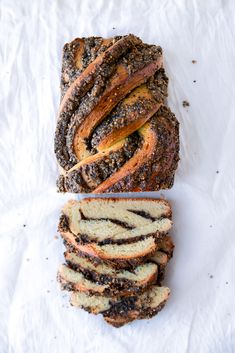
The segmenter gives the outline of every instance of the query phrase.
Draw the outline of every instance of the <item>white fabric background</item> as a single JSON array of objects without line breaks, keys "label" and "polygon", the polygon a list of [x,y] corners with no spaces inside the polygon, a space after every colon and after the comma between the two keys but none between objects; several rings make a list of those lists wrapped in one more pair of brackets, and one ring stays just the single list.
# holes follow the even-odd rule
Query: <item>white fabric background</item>
[{"label": "white fabric background", "polygon": [[[235,167],[235,2],[231,0],[174,1],[166,0],[118,0],[114,1],[96,0],[20,1],[0,0],[0,195],[0,353],[76,353],[94,352],[99,353],[149,352],[174,353],[226,353],[235,351],[235,264],[235,185],[234,181]],[[100,35],[106,37],[131,32],[147,42],[159,44],[164,48],[166,70],[170,79],[169,94],[169,104],[181,123],[181,159],[173,189],[153,195],[163,195],[172,202],[174,213],[174,228],[172,233],[176,246],[174,258],[169,265],[165,282],[173,292],[165,309],[155,319],[140,321],[119,329],[109,327],[101,319],[69,306],[68,299],[59,289],[56,279],[57,266],[63,261],[63,247],[61,239],[55,239],[57,224],[60,208],[71,195],[60,195],[56,193],[55,181],[57,176],[57,167],[53,152],[53,137],[60,93],[59,87],[62,45],[77,36]],[[186,99],[190,102],[190,108],[183,108],[181,102]]]}]

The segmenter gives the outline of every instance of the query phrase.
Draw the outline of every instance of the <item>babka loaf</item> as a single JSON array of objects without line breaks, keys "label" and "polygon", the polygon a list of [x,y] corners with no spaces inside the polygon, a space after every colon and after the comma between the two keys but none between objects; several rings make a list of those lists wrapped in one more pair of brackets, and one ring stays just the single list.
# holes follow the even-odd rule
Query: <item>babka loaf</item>
[{"label": "babka loaf", "polygon": [[138,296],[137,295],[121,298],[106,297],[97,295],[89,295],[83,292],[73,292],[71,296],[71,305],[81,308],[93,314],[102,314],[105,320],[110,324],[116,327],[120,327],[127,323],[137,319],[145,319],[150,318],[157,314],[164,306],[169,296],[170,292],[169,288],[154,285]]},{"label": "babka loaf", "polygon": [[134,191],[148,191],[168,188],[172,186],[179,153],[178,122],[172,112],[164,106],[167,93],[168,80],[163,69],[162,49],[158,46],[145,44],[138,38],[131,34],[107,39],[96,37],[77,39],[65,45],[64,50],[62,68],[61,89],[62,95],[55,136],[55,151],[61,174],[58,180],[58,189],[63,192],[84,193],[104,193]]},{"label": "babka loaf", "polygon": [[170,204],[163,200],[149,199],[85,199],[81,201],[77,201],[73,200],[68,202],[63,209],[63,213],[61,217],[58,229],[69,250],[81,254],[106,261],[110,263],[116,263],[118,267],[127,267],[131,262],[133,266],[144,261],[146,257],[153,255],[158,248],[161,241],[169,231],[172,225]]}]

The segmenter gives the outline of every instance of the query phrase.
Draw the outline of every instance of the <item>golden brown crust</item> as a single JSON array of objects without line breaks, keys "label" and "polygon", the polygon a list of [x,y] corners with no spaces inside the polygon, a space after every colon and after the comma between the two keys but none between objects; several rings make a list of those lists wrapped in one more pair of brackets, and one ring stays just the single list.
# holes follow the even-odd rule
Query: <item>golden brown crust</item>
[{"label": "golden brown crust", "polygon": [[140,135],[142,136],[143,142],[142,146],[128,162],[103,183],[98,186],[93,192],[96,193],[110,193],[136,191],[150,191],[164,189],[172,186],[175,171],[179,158],[178,122],[168,108],[162,107],[139,131]]},{"label": "golden brown crust", "polygon": [[[129,202],[128,201],[134,202],[132,201],[149,201],[166,206],[168,208],[169,212],[165,215],[170,218],[172,217],[172,211],[170,203],[166,200],[161,198],[147,197],[139,197],[141,198],[135,197],[127,197],[123,198],[119,197],[110,197],[109,195],[109,197],[105,199],[102,197],[88,197],[84,198],[82,202],[88,203],[92,203],[94,200],[95,199],[97,201],[101,200],[103,201],[105,200],[115,202],[125,201]],[[68,202],[73,202],[71,203],[75,204],[78,202],[76,200],[71,200]]]},{"label": "golden brown crust", "polygon": [[[150,63],[149,65],[140,70],[135,73],[130,77],[127,70],[121,66],[117,68],[117,75],[110,84],[103,94],[103,95],[96,107],[89,114],[84,121],[76,131],[73,144],[74,151],[78,160],[81,160],[88,157],[90,154],[87,148],[86,141],[90,136],[94,129],[99,123],[117,104],[121,100],[132,90],[143,82],[149,77],[154,74],[155,71],[161,67],[162,63],[161,59],[159,57],[158,61]],[[161,105],[156,105],[150,113],[152,115],[157,109]]]},{"label": "golden brown crust", "polygon": [[[134,45],[139,43],[138,38],[132,35],[124,37],[114,44],[104,52],[101,54],[92,62],[89,65],[81,74],[71,85],[68,89],[60,104],[59,115],[61,115],[63,111],[70,111],[72,107],[71,106],[71,102],[74,103],[74,97],[75,91],[78,96],[84,95],[89,88],[92,81],[98,76],[99,72],[106,61],[109,63],[112,63],[112,56],[116,57],[117,54],[120,55],[128,49]],[[77,57],[81,58],[80,57],[79,53],[77,53]]]},{"label": "golden brown crust", "polygon": [[98,194],[99,193],[105,193],[109,188],[118,183],[124,178],[132,174],[142,165],[144,160],[148,160],[154,152],[155,146],[157,142],[155,133],[152,131],[150,123],[146,123],[140,130],[139,132],[144,141],[141,148],[135,154],[119,171],[114,174],[107,180],[96,188],[93,192]]},{"label": "golden brown crust", "polygon": [[91,145],[99,151],[103,150],[110,146],[117,141],[128,136],[139,129],[144,123],[150,119],[153,114],[157,111],[164,102],[164,100],[167,95],[167,88],[168,80],[163,69],[159,69],[150,80],[135,89],[119,103],[111,113],[97,127],[94,132],[91,139]]}]

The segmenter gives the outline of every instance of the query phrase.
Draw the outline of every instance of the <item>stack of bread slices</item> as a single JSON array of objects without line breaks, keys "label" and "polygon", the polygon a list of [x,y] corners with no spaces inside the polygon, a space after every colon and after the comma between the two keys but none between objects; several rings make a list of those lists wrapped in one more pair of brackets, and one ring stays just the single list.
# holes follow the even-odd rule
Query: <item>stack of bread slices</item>
[{"label": "stack of bread slices", "polygon": [[136,319],[142,319],[149,318],[155,315],[163,308],[170,294],[169,288],[162,286],[166,266],[173,253],[174,246],[171,238],[168,234],[172,226],[171,213],[171,206],[164,200],[156,199],[88,198],[80,201],[73,200],[68,202],[63,209],[58,228],[66,246],[65,257],[65,264],[61,265],[58,272],[58,279],[61,284],[62,289],[67,290],[71,293],[71,304],[94,314],[102,314],[105,321],[114,326],[119,327]]}]

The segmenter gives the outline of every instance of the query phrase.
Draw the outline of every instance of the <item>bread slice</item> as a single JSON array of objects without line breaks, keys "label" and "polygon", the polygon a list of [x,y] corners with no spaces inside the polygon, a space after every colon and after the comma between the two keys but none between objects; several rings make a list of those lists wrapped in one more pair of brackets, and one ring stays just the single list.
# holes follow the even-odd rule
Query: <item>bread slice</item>
[{"label": "bread slice", "polygon": [[77,241],[84,244],[96,242],[99,245],[119,243],[120,244],[129,243],[149,236],[153,236],[160,239],[170,230],[172,225],[171,216],[171,209],[169,204],[165,200],[147,199],[110,199],[91,198],[80,201],[71,200],[62,209],[63,215],[67,217],[68,226],[70,230],[76,237]]},{"label": "bread slice", "polygon": [[71,304],[76,307],[82,308],[87,311],[94,314],[102,314],[105,320],[110,324],[116,327],[119,327],[127,323],[137,319],[143,319],[150,318],[158,313],[164,306],[169,296],[170,292],[169,288],[165,287],[160,287],[154,285],[138,296],[133,296],[122,298],[122,299],[110,297],[104,297],[96,295],[88,295],[82,292],[73,292],[71,296]]},{"label": "bread slice", "polygon": [[131,271],[125,270],[117,270],[105,264],[99,264],[97,265],[93,263],[88,259],[80,257],[72,253],[65,252],[65,257],[66,261],[69,266],[62,265],[59,270],[58,275],[59,282],[62,283],[63,289],[83,291],[91,293],[95,293],[115,295],[129,295],[142,290],[151,284],[156,283],[157,279],[158,266],[154,263],[148,263],[138,266]]},{"label": "bread slice", "polygon": [[[166,252],[161,250],[155,251],[158,247],[160,250],[160,245],[156,244],[156,249],[154,246],[154,250],[149,249],[146,255],[138,254],[138,257],[125,259],[121,258],[117,259],[103,258],[99,258],[99,256],[90,253],[89,248],[85,247],[79,247],[78,245],[72,246],[71,243],[64,240],[65,245],[68,253],[74,254],[78,256],[88,260],[95,264],[96,266],[101,265],[107,265],[115,269],[129,269],[133,270],[137,266],[144,263],[144,262],[148,261],[155,263],[159,266],[159,271],[158,281],[161,277],[160,283],[163,278],[160,275],[160,273],[164,272],[166,265],[170,259],[173,253],[173,249],[170,257]],[[65,234],[61,236],[65,237]],[[102,247],[99,248],[102,249]]]},{"label": "bread slice", "polygon": [[105,258],[107,259],[102,258],[102,259],[97,256],[94,256],[88,253],[89,252],[84,252],[73,246],[69,243],[64,240],[64,244],[68,252],[74,253],[81,257],[86,258],[93,262],[97,264],[105,264],[113,268],[118,269],[127,269],[131,270],[135,268],[135,267],[144,263],[149,260],[150,257],[153,256],[156,251],[156,247],[154,251],[150,249],[148,253],[144,256],[142,253],[138,256],[134,258],[119,259],[115,259]]},{"label": "bread slice", "polygon": [[147,263],[138,266],[134,269],[130,270],[118,270],[109,266],[104,263],[97,264],[93,262],[89,259],[81,257],[73,253],[65,252],[65,259],[68,265],[72,268],[81,272],[85,275],[90,278],[95,282],[104,284],[108,283],[116,285],[116,284],[120,287],[122,286],[143,287],[156,280],[157,276],[157,267],[156,263],[147,262]]},{"label": "bread slice", "polygon": [[[113,260],[118,262],[124,260],[136,260],[137,262],[142,259],[144,260],[146,256],[151,256],[156,251],[157,247],[156,239],[153,237],[147,237],[144,239],[130,243],[118,244],[97,245],[96,243],[81,244],[77,242],[76,237],[69,231],[64,231],[60,230],[60,234],[65,241],[65,245],[70,247],[73,252],[83,253],[89,256],[97,258],[104,260]],[[60,221],[63,222],[63,216]]]}]

